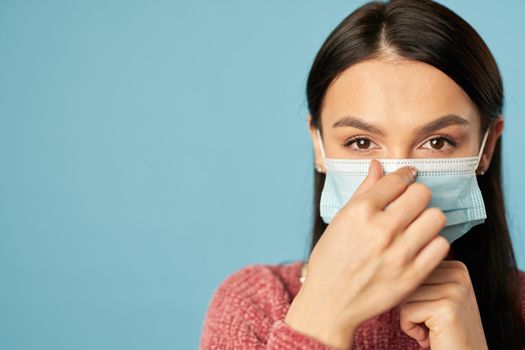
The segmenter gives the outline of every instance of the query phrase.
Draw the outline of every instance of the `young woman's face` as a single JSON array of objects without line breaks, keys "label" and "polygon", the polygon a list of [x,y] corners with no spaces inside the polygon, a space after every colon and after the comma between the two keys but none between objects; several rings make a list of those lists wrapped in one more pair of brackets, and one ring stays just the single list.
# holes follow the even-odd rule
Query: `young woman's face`
[{"label": "young woman's face", "polygon": [[445,74],[433,66],[421,62],[409,60],[386,61],[376,60],[367,60],[352,66],[343,72],[328,89],[324,100],[321,116],[323,145],[328,158],[436,158],[477,156],[481,144],[481,119],[476,107],[461,87]]}]

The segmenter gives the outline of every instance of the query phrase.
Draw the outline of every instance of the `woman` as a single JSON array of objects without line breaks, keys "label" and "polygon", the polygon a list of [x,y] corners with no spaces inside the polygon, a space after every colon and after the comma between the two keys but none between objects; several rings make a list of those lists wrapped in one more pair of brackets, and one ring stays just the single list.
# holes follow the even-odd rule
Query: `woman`
[{"label": "woman", "polygon": [[232,274],[222,282],[211,300],[204,324],[200,347],[204,349],[431,349],[525,349],[525,273],[517,269],[505,215],[501,173],[501,149],[503,86],[497,65],[487,46],[471,26],[447,8],[430,0],[392,0],[388,2],[370,2],[355,10],[333,30],[317,54],[307,81],[308,123],[314,147],[315,171],[313,239],[308,260],[274,265],[250,265]]}]

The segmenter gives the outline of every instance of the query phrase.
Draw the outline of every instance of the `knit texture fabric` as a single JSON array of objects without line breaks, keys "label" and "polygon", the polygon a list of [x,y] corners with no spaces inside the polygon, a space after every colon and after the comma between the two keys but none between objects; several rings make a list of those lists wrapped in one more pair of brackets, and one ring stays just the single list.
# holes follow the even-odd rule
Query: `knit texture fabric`
[{"label": "knit texture fabric", "polygon": [[[335,350],[334,348],[296,330],[284,323],[285,316],[293,299],[301,288],[300,278],[301,260],[287,263],[270,265],[255,264],[244,267],[228,276],[217,288],[208,306],[201,334],[200,350],[219,349],[252,350],[260,349],[273,350],[297,350],[301,349],[324,350]],[[399,313],[395,307],[361,324],[355,332],[352,350],[380,349],[399,350],[417,350],[421,349],[416,341],[404,333],[399,327]],[[525,320],[525,272],[520,271],[521,286],[522,314]]]}]

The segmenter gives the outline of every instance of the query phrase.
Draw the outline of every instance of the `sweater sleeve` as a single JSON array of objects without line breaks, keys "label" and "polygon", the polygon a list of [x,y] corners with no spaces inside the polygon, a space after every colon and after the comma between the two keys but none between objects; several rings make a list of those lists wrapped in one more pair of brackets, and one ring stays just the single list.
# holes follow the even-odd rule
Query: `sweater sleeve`
[{"label": "sweater sleeve", "polygon": [[215,291],[208,306],[201,334],[200,345],[200,350],[219,349],[252,350],[297,350],[301,349],[324,350],[337,350],[313,338],[297,331],[283,322],[290,304],[290,296],[281,280],[266,265],[250,265],[233,273],[224,280]]}]

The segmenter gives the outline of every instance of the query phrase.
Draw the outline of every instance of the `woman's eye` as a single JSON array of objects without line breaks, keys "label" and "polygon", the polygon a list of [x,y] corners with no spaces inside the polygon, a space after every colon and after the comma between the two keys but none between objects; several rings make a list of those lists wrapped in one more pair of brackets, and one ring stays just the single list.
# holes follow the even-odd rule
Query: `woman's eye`
[{"label": "woman's eye", "polygon": [[[447,137],[443,136],[435,137],[430,139],[426,142],[420,147],[428,149],[432,151],[442,151],[440,152],[450,151],[456,147],[457,143],[453,140]],[[366,137],[354,137],[346,142],[343,146],[357,152],[367,152],[379,148],[373,141]]]},{"label": "woman's eye", "polygon": [[[442,150],[455,147],[456,146],[456,142],[448,138],[444,137],[436,137],[427,141],[424,145],[429,144],[430,148],[434,150]],[[425,148],[427,147],[422,147]]]},{"label": "woman's eye", "polygon": [[370,139],[362,137],[358,137],[352,139],[347,142],[346,142],[344,146],[352,149],[361,150],[369,150],[371,145],[372,145],[372,141]]}]

